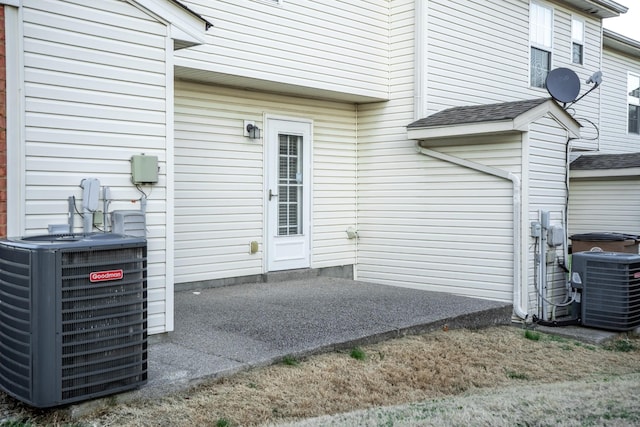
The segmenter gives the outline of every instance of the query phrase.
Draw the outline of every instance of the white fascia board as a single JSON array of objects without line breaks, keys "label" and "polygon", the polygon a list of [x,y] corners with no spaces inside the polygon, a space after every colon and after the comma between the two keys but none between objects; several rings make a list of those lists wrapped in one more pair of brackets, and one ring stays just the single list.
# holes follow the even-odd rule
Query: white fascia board
[{"label": "white fascia board", "polygon": [[625,168],[621,169],[606,169],[584,170],[570,170],[570,179],[593,178],[604,178],[627,177],[640,177],[640,168]]},{"label": "white fascia board", "polygon": [[408,128],[407,133],[408,139],[413,140],[422,140],[436,138],[444,138],[460,136],[486,134],[492,134],[510,132],[516,131],[511,120],[505,121],[496,121],[476,123],[464,124],[449,126],[441,126],[425,128]]},{"label": "white fascia board", "polygon": [[169,24],[170,28],[170,37],[187,45],[200,45],[206,43],[206,21],[187,11],[171,1],[165,0],[126,0],[129,2],[145,9],[155,15]]},{"label": "white fascia board", "polygon": [[529,125],[548,114],[552,117],[571,134],[572,137],[579,138],[580,136],[580,124],[574,119],[554,101],[550,100],[522,114],[514,119],[514,125],[515,129],[523,131],[528,131]]},{"label": "white fascia board", "polygon": [[21,2],[21,0],[0,0],[0,5],[6,5],[10,6],[19,7]]},{"label": "white fascia board", "polygon": [[408,128],[407,133],[408,139],[413,140],[424,140],[434,138],[444,138],[469,135],[492,134],[511,132],[527,132],[531,123],[532,123],[544,116],[549,114],[562,126],[576,138],[580,136],[580,124],[574,119],[554,101],[549,100],[511,120],[491,121],[475,123],[470,123],[446,126],[439,126],[424,128]]}]

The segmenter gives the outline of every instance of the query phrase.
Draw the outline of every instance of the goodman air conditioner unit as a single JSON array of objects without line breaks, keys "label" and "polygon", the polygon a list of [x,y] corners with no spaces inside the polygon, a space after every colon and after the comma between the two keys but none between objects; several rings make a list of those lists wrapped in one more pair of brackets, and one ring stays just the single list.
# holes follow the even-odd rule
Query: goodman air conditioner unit
[{"label": "goodman air conditioner unit", "polygon": [[51,407],[123,391],[143,384],[147,378],[147,332],[146,239],[110,234],[70,234],[40,236],[0,241],[0,387],[11,396],[37,407]]},{"label": "goodman air conditioner unit", "polygon": [[620,331],[626,331],[634,329],[640,326],[640,255],[634,254],[614,252],[579,252],[572,255],[572,286],[581,290],[581,321],[584,326]]}]

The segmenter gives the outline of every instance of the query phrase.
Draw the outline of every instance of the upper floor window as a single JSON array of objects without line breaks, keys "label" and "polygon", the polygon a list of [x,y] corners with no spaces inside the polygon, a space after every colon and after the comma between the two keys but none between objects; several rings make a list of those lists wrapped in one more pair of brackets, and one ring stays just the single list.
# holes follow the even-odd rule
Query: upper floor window
[{"label": "upper floor window", "polygon": [[551,58],[553,34],[553,9],[536,1],[532,1],[530,5],[530,45],[531,53],[530,76],[530,86],[535,87],[544,88],[546,78],[551,68]]},{"label": "upper floor window", "polygon": [[585,28],[585,24],[583,20],[578,18],[573,17],[572,20],[572,63],[582,65],[584,64],[584,50]]},{"label": "upper floor window", "polygon": [[640,75],[629,73],[628,78],[627,94],[628,100],[628,133],[640,134]]}]

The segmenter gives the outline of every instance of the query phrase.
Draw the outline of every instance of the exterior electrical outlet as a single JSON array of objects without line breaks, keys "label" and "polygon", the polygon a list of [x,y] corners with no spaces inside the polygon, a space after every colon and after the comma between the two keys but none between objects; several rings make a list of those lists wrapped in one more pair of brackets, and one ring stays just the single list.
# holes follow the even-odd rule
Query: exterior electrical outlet
[{"label": "exterior electrical outlet", "polygon": [[152,184],[158,182],[158,160],[157,156],[137,155],[131,156],[131,175],[132,183],[136,185],[145,184]]},{"label": "exterior electrical outlet", "polygon": [[46,235],[0,241],[0,347],[0,388],[10,395],[30,405],[38,407],[52,407],[133,389],[145,383],[147,379],[147,245],[145,239],[100,233],[82,234]]}]

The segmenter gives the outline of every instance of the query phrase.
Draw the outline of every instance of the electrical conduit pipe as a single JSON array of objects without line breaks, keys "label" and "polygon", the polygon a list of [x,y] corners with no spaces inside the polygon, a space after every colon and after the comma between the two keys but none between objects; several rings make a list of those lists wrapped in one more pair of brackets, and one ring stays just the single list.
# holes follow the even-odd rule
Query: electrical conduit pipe
[{"label": "electrical conduit pipe", "polygon": [[521,228],[521,185],[520,178],[516,175],[510,172],[477,163],[446,154],[422,147],[416,142],[417,151],[421,154],[477,171],[511,181],[513,189],[513,261],[514,265],[513,280],[513,310],[515,315],[524,320],[528,319],[528,314],[526,306],[522,306],[522,296],[526,291],[526,283],[522,281],[522,266],[521,259],[522,255],[521,248],[522,235]]}]

